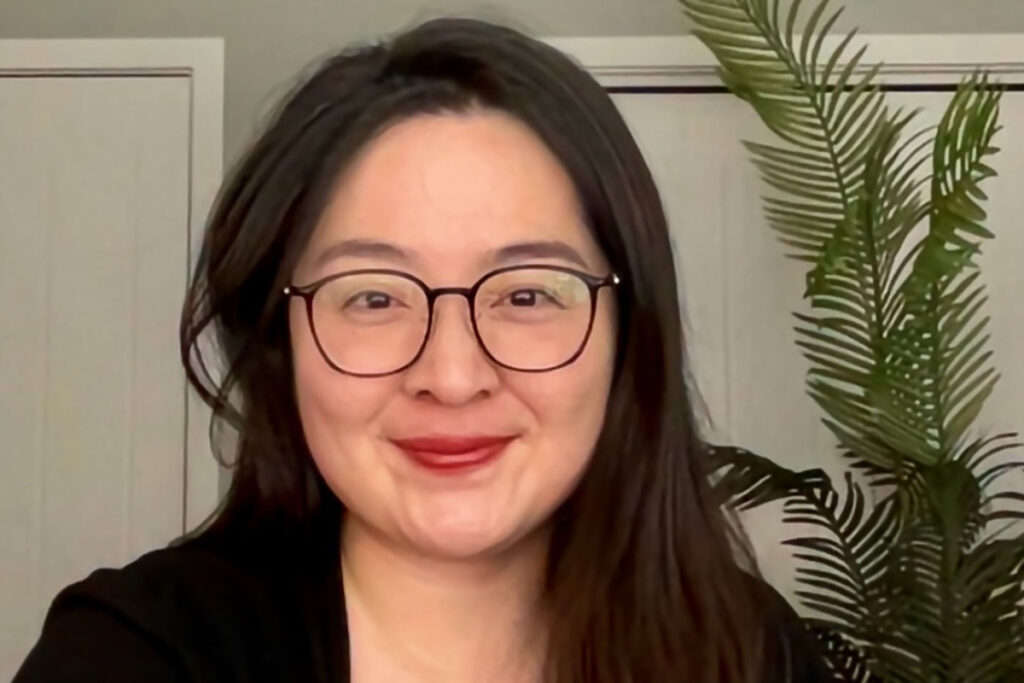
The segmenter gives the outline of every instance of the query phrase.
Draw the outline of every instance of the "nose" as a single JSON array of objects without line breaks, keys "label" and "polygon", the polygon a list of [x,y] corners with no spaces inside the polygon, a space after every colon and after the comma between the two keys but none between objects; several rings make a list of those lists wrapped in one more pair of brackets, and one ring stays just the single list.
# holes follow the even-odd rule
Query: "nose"
[{"label": "nose", "polygon": [[405,391],[414,398],[431,398],[441,404],[452,406],[463,405],[493,394],[499,383],[498,371],[481,348],[474,332],[469,303],[465,296],[440,296],[435,303],[430,333],[421,357],[404,373]]}]

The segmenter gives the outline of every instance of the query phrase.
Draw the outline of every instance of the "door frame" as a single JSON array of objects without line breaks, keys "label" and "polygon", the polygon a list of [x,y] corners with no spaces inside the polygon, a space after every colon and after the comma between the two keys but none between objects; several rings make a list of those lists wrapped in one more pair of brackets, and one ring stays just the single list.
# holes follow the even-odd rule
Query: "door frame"
[{"label": "door frame", "polygon": [[[605,86],[618,90],[656,91],[663,88],[723,88],[716,72],[717,62],[709,50],[693,35],[671,36],[554,37],[545,39],[547,43],[573,57]],[[982,67],[1005,82],[1024,80],[1024,34],[939,34],[933,35],[859,34],[851,43],[848,55],[864,44],[870,46],[864,58],[868,66],[880,59],[885,62],[880,74],[891,84],[953,84],[959,81],[964,73]],[[839,45],[842,35],[826,38],[822,52],[827,55]]]},{"label": "door frame", "polygon": [[[189,79],[191,107],[189,127],[190,143],[189,179],[188,264],[183,264],[190,276],[201,242],[208,213],[221,182],[223,165],[223,125],[224,41],[219,38],[189,38],[181,39],[0,39],[0,78],[55,77],[184,77]],[[208,437],[209,411],[191,388],[186,391],[185,429],[183,525],[186,530],[196,528],[215,508],[218,501],[220,468],[214,459]]]},{"label": "door frame", "polygon": [[[905,91],[933,90],[953,91],[964,77],[979,68],[984,68],[1009,89],[1024,92],[1024,34],[943,34],[933,35],[859,34],[851,41],[846,54],[852,55],[863,46],[869,47],[857,72],[866,73],[878,60],[883,62],[880,74],[884,90]],[[644,94],[721,95],[729,93],[717,73],[718,63],[711,51],[693,35],[661,36],[548,37],[542,40],[571,57],[612,94]],[[730,431],[733,425],[731,399],[727,396],[719,418]],[[828,55],[837,48],[844,35],[833,35],[824,40],[822,54]],[[721,437],[731,440],[731,433]]]}]

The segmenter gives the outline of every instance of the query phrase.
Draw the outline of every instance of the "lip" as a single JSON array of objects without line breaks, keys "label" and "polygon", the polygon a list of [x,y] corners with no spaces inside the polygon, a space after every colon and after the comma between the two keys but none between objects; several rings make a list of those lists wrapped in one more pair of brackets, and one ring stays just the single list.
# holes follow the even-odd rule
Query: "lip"
[{"label": "lip", "polygon": [[460,473],[479,468],[495,460],[515,437],[505,435],[467,436],[469,437],[437,435],[390,440],[397,447],[417,465],[434,472],[451,474]]}]

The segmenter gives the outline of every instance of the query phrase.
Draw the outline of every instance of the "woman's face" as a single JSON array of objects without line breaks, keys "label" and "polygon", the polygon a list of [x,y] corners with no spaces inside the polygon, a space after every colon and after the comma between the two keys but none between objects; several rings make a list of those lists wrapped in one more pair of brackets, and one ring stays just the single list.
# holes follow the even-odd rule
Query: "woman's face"
[{"label": "woman's face", "polygon": [[[348,509],[350,523],[366,524],[377,536],[422,553],[448,558],[479,556],[504,550],[544,524],[556,507],[568,497],[587,465],[603,421],[612,373],[615,337],[613,295],[601,289],[588,344],[575,362],[554,371],[526,374],[494,364],[477,343],[466,298],[450,294],[437,298],[430,336],[418,361],[398,374],[368,378],[339,373],[327,364],[316,344],[301,299],[291,300],[290,323],[298,407],[309,448],[324,479]],[[409,273],[432,287],[469,287],[495,268],[529,264],[567,267],[604,277],[609,269],[584,222],[572,182],[556,158],[527,126],[499,111],[480,112],[417,116],[392,126],[368,145],[342,178],[296,269],[293,282],[302,285],[336,273],[362,269],[389,269]],[[331,315],[353,306],[360,344],[377,339],[362,352],[362,362],[372,362],[375,349],[389,354],[403,333],[397,328],[383,336],[374,316],[410,316],[412,290],[396,291],[374,284],[371,292],[352,288],[334,297]],[[533,306],[552,304],[527,290],[496,293],[476,315],[532,314]],[[511,352],[533,348],[520,342]]]}]

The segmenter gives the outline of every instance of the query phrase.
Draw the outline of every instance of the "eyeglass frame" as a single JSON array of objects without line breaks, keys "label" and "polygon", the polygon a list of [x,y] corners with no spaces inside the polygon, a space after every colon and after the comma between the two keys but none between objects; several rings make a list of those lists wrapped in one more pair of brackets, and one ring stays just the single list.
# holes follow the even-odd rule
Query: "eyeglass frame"
[{"label": "eyeglass frame", "polygon": [[[602,277],[569,267],[547,264],[519,264],[496,269],[485,274],[470,287],[447,287],[433,288],[412,274],[400,270],[371,268],[344,271],[326,276],[306,285],[289,285],[283,288],[282,293],[289,298],[295,297],[303,300],[308,324],[315,343],[324,361],[335,371],[350,376],[364,378],[377,378],[397,374],[410,368],[422,357],[430,337],[434,322],[434,311],[436,300],[444,295],[459,295],[467,300],[473,332],[479,347],[490,361],[502,368],[518,372],[531,373],[549,372],[563,368],[579,359],[586,347],[592,332],[600,288],[618,286],[622,280],[614,272]],[[587,328],[578,348],[567,360],[550,367],[523,369],[502,362],[494,356],[483,340],[477,324],[475,298],[482,285],[492,278],[508,272],[539,269],[568,274],[577,277],[587,286],[590,299],[590,310]],[[343,369],[329,356],[319,337],[314,320],[313,301],[318,291],[327,284],[341,278],[354,275],[385,275],[401,277],[417,285],[425,294],[427,301],[427,323],[421,344],[411,360],[394,370],[372,373],[358,373]]]}]

